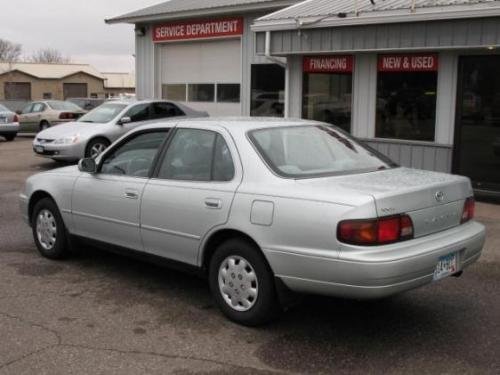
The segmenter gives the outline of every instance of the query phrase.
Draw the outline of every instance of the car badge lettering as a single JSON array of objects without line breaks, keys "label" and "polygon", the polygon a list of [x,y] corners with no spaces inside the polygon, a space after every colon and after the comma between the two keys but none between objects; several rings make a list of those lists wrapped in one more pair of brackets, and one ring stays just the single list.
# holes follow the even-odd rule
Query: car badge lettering
[{"label": "car badge lettering", "polygon": [[437,193],[436,191],[435,198],[437,202],[443,202],[444,200],[444,196],[445,198],[444,192],[440,191],[438,191]]}]

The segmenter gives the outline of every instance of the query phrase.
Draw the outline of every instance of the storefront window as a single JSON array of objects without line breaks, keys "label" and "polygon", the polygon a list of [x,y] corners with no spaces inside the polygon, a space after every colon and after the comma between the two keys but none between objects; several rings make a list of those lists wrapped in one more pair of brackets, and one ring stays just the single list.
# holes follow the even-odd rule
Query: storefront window
[{"label": "storefront window", "polygon": [[392,55],[380,56],[378,66],[377,95],[376,138],[387,138],[424,141],[434,141],[435,137],[438,57],[434,54],[426,55]]},{"label": "storefront window", "polygon": [[188,101],[193,102],[215,102],[215,84],[188,84]]},{"label": "storefront window", "polygon": [[240,84],[217,84],[217,102],[222,103],[240,103]]},{"label": "storefront window", "polygon": [[251,116],[259,116],[284,117],[284,100],[285,78],[285,69],[277,64],[262,64],[260,65],[252,65],[251,106]]},{"label": "storefront window", "polygon": [[352,78],[353,60],[352,56],[321,56],[304,58],[303,102],[303,118],[326,122],[337,126],[350,133],[351,125],[352,91]]},{"label": "storefront window", "polygon": [[165,99],[176,101],[186,101],[186,84],[165,84],[163,85],[162,86],[162,98]]}]

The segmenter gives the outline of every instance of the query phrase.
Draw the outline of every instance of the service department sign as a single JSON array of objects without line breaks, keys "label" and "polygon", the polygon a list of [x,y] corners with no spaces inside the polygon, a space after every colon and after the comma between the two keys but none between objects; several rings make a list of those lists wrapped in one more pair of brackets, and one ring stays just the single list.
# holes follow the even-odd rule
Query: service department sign
[{"label": "service department sign", "polygon": [[174,41],[198,39],[203,39],[229,37],[243,35],[244,26],[244,20],[240,17],[228,18],[209,20],[186,21],[159,25],[155,26],[153,30],[153,42],[159,42]]}]

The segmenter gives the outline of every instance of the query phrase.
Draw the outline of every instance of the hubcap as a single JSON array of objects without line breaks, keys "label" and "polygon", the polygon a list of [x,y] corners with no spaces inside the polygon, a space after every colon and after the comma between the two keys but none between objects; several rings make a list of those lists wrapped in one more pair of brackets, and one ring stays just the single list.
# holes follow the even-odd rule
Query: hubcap
[{"label": "hubcap", "polygon": [[233,309],[241,312],[250,310],[257,301],[258,291],[258,283],[257,276],[251,264],[244,258],[237,256],[230,256],[223,261],[219,269],[218,277],[219,289],[226,303]]},{"label": "hubcap", "polygon": [[42,209],[39,213],[37,217],[36,226],[36,231],[38,240],[42,247],[46,250],[51,250],[54,246],[56,242],[57,231],[57,227],[54,215],[47,209]]},{"label": "hubcap", "polygon": [[106,145],[101,143],[97,143],[93,145],[90,150],[90,155],[93,159],[94,158],[98,156],[106,149]]}]

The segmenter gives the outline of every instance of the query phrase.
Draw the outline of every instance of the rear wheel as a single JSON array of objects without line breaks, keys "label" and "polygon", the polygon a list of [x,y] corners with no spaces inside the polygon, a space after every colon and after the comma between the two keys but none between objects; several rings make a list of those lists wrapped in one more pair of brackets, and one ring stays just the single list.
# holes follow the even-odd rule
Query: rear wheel
[{"label": "rear wheel", "polygon": [[273,273],[259,249],[247,241],[240,239],[231,239],[218,246],[210,262],[209,279],[211,291],[221,311],[230,319],[241,324],[251,326],[261,325],[276,317],[280,310],[278,299],[275,288]]},{"label": "rear wheel", "polygon": [[42,121],[40,124],[40,131],[42,131],[47,129],[51,126],[50,125],[47,121]]},{"label": "rear wheel", "polygon": [[66,228],[56,204],[51,198],[43,198],[35,205],[31,219],[33,235],[35,243],[41,255],[47,258],[55,260],[66,258],[69,254],[69,250],[67,246]]},{"label": "rear wheel", "polygon": [[108,148],[110,144],[106,139],[102,138],[98,138],[91,140],[88,144],[86,148],[85,157],[90,158],[94,158],[98,156]]}]

